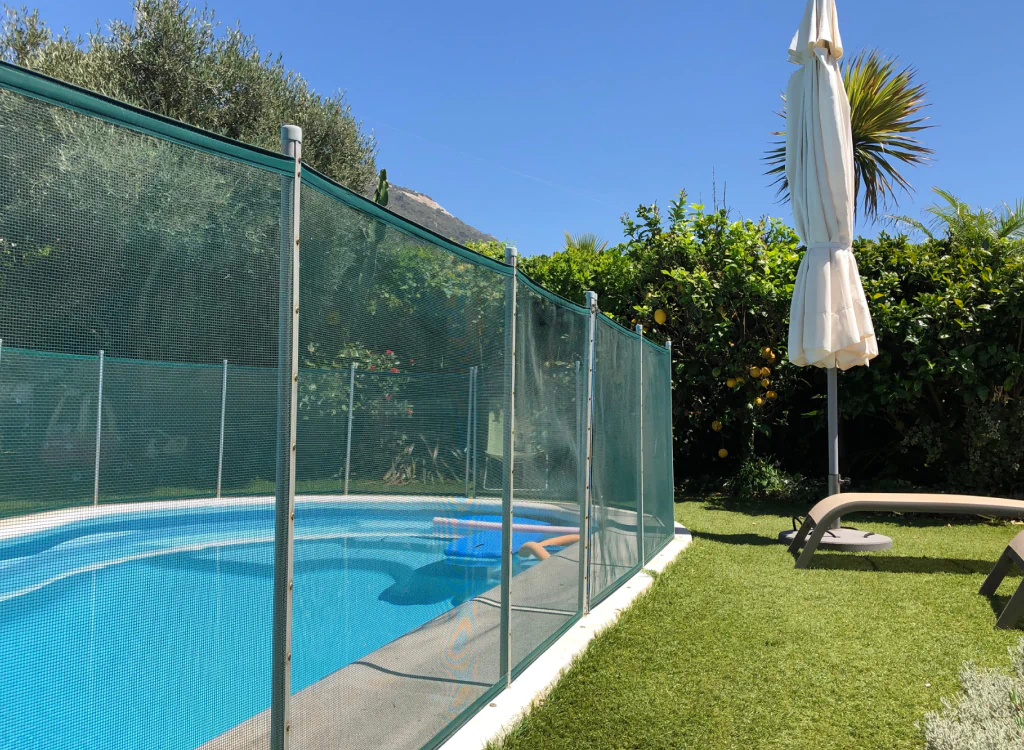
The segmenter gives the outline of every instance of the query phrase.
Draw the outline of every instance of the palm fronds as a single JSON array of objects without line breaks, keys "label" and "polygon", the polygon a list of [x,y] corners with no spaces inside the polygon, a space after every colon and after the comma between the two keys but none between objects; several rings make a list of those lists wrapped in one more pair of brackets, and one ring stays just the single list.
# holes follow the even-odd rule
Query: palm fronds
[{"label": "palm fronds", "polygon": [[1008,204],[1004,203],[1001,210],[996,213],[996,235],[1002,239],[1024,239],[1024,200],[1019,199],[1012,208]]},{"label": "palm fronds", "polygon": [[907,227],[920,232],[930,239],[945,237],[968,243],[987,243],[994,239],[1024,240],[1024,200],[1020,200],[1012,207],[1005,202],[999,210],[975,208],[949,191],[937,187],[932,190],[940,199],[924,210],[931,217],[928,224],[905,215],[886,216],[897,227]]},{"label": "palm fronds", "polygon": [[[918,141],[914,135],[930,127],[921,113],[927,105],[925,84],[914,82],[918,71],[910,66],[898,69],[898,59],[885,56],[877,50],[865,50],[841,65],[843,78],[850,104],[855,168],[855,187],[859,208],[868,219],[877,220],[880,210],[898,204],[897,193],[901,191],[912,192],[913,188],[899,169],[904,166],[917,166],[928,162],[934,152]],[[770,168],[767,172],[783,200],[790,199],[785,171],[785,147],[784,130],[772,134],[783,137],[763,157]],[[780,115],[785,116],[785,102]]]},{"label": "palm fronds", "polygon": [[566,231],[565,234],[565,250],[574,251],[589,254],[595,254],[603,251],[608,247],[608,242],[600,238],[594,233],[581,233],[573,235]]}]

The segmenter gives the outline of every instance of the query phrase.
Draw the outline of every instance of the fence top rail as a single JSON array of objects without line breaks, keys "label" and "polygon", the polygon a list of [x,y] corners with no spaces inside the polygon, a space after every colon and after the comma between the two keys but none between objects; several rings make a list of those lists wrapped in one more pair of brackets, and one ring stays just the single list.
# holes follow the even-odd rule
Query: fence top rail
[{"label": "fence top rail", "polygon": [[645,336],[641,336],[634,331],[626,328],[608,316],[603,314],[598,316],[598,320],[611,327],[621,334],[639,341],[646,343],[657,351],[664,352],[668,352],[667,347],[655,343]]},{"label": "fence top rail", "polygon": [[[122,364],[149,365],[163,367],[223,369],[223,359],[208,363],[184,362],[110,356],[105,354],[104,359],[107,365]],[[3,354],[16,354],[28,357],[34,357],[73,360],[95,361],[102,347],[98,347],[90,353],[73,353],[34,349],[4,345]]]},{"label": "fence top rail", "polygon": [[662,344],[659,344],[654,341],[646,336],[643,336],[643,343],[659,353],[668,354],[669,351],[667,347]]},{"label": "fence top rail", "polygon": [[292,160],[277,153],[231,139],[102,95],[43,74],[0,61],[0,87],[57,106],[144,134],[237,161],[259,168],[289,176],[294,172]]},{"label": "fence top rail", "polygon": [[[440,371],[424,370],[405,370],[395,373],[385,370],[373,370],[356,362],[356,374],[360,376],[370,375],[382,379],[445,379],[464,380],[468,378],[473,365],[462,366],[457,369]],[[107,366],[126,364],[169,368],[222,370],[225,363],[224,357],[211,362],[190,362],[109,356],[105,354],[104,359]],[[29,358],[44,358],[96,362],[100,349],[90,353],[66,353],[4,345],[2,351],[3,355],[17,355]],[[349,377],[351,362],[347,362],[344,367],[334,368],[299,367],[302,374],[315,374],[336,375],[340,377]],[[262,366],[235,363],[228,359],[227,363],[232,371],[242,370],[271,373],[277,372],[277,368],[272,366]]]},{"label": "fence top rail", "polygon": [[523,282],[528,288],[557,305],[572,312],[582,315],[589,315],[589,310],[582,306],[578,305],[543,287],[521,271],[517,271],[519,280]]}]

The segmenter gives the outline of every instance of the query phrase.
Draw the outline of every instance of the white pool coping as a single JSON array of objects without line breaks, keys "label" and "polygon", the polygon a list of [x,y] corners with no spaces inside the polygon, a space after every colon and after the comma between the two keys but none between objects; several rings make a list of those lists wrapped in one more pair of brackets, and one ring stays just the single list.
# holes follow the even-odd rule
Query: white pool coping
[{"label": "white pool coping", "polygon": [[659,573],[691,543],[692,536],[686,528],[676,522],[674,539],[640,571],[629,579],[585,616],[552,645],[512,683],[511,687],[500,693],[441,746],[440,750],[481,750],[489,743],[511,730],[526,713],[552,690],[577,655],[583,652],[593,638],[616,622],[622,611],[652,585],[653,579],[648,570]]},{"label": "white pool coping", "polygon": [[[171,500],[149,500],[76,506],[9,517],[0,519],[0,542],[33,533],[50,530],[78,522],[126,514],[199,511],[209,509],[260,506],[273,506],[275,499],[273,495],[251,495],[220,498],[191,498]],[[500,514],[502,505],[501,498],[485,497],[470,498],[448,495],[354,494],[301,494],[296,496],[296,504],[344,504],[349,507],[379,510],[411,508],[441,512],[492,510]],[[516,500],[513,507],[543,513],[559,519],[575,517],[573,505],[541,500]]]}]

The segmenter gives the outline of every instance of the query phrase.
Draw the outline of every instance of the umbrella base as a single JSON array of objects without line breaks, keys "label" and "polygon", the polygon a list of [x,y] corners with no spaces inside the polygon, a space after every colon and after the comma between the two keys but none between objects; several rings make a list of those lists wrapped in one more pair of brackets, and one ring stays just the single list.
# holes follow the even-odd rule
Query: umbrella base
[{"label": "umbrella base", "polygon": [[[856,529],[844,527],[839,529],[831,529],[823,536],[817,549],[858,552],[887,550],[892,548],[892,539],[886,536]],[[779,541],[789,545],[797,534],[795,530],[787,530],[779,534]]]}]

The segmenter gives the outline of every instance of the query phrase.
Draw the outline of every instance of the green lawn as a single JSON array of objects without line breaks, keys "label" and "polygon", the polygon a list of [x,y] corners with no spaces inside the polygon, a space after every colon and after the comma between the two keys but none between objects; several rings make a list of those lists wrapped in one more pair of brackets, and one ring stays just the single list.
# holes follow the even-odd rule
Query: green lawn
[{"label": "green lawn", "polygon": [[894,537],[893,550],[874,554],[818,553],[809,570],[796,570],[784,547],[775,542],[776,533],[790,525],[789,517],[728,510],[706,501],[677,504],[675,517],[693,532],[694,541],[623,616],[618,624],[597,638],[546,700],[496,747],[505,750],[552,748],[608,749],[825,748],[922,748],[924,743],[915,723],[957,689],[957,671],[968,658],[984,665],[1008,667],[1007,649],[1022,633],[993,629],[996,614],[1020,579],[1008,577],[994,602],[976,592],[993,561],[1021,526],[881,517],[848,520]]}]

